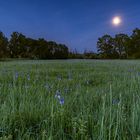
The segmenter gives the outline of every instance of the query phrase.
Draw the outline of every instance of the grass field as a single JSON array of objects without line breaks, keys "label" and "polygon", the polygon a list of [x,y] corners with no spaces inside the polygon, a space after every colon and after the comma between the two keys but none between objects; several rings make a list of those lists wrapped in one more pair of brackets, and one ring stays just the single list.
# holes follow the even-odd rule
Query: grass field
[{"label": "grass field", "polygon": [[16,61],[0,62],[0,140],[140,140],[140,60],[135,61],[119,60],[83,60],[41,61],[32,61]]}]

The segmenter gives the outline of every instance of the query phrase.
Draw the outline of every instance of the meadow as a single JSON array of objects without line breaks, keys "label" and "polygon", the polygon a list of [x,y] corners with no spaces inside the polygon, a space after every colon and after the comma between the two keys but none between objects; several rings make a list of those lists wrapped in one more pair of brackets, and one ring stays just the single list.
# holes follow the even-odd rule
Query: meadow
[{"label": "meadow", "polygon": [[27,60],[23,61],[23,60],[18,61],[6,61],[0,62],[0,140],[140,140],[140,60]]}]

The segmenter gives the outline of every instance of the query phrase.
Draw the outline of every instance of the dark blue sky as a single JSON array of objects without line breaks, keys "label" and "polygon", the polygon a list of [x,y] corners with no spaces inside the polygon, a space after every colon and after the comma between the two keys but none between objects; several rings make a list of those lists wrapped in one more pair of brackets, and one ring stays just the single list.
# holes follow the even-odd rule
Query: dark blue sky
[{"label": "dark blue sky", "polygon": [[[122,32],[130,34],[133,29],[140,26],[140,0],[0,0],[0,30],[4,32],[7,37],[10,37],[11,32],[16,31],[22,32],[24,34],[29,37],[36,38],[42,37],[48,40],[53,40],[59,43],[64,43],[70,47],[75,48],[79,51],[83,51],[85,49],[89,49],[96,50],[96,46],[97,38],[105,34],[109,34],[113,35],[117,33],[121,33]],[[117,27],[112,26],[111,19],[117,15],[122,17],[123,21],[122,25]]]}]

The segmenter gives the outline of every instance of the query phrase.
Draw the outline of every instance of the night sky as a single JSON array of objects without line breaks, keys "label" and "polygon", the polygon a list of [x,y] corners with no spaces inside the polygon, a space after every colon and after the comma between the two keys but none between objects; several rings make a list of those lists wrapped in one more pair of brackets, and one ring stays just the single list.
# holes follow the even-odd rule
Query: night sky
[{"label": "night sky", "polygon": [[[63,43],[72,48],[76,48],[78,51],[82,52],[84,49],[96,51],[96,44],[98,37],[103,36],[101,35],[108,34],[113,35],[117,33],[126,33],[130,34],[133,29],[137,27],[140,28],[140,0],[0,0],[0,30],[5,33],[6,37],[10,37],[11,32],[16,31],[20,32],[24,34],[28,37],[37,38],[44,38],[47,40],[53,40],[59,43]],[[120,16],[122,19],[122,24],[116,27],[111,24],[111,21],[114,16]]]}]

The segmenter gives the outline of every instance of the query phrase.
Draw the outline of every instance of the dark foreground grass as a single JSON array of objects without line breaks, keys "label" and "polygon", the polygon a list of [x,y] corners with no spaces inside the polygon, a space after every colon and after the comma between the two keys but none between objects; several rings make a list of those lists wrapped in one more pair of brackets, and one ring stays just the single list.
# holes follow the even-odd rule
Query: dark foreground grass
[{"label": "dark foreground grass", "polygon": [[65,61],[23,61],[1,62],[0,65],[0,139],[3,140],[74,140],[140,140],[140,61],[104,61],[69,60]]}]

